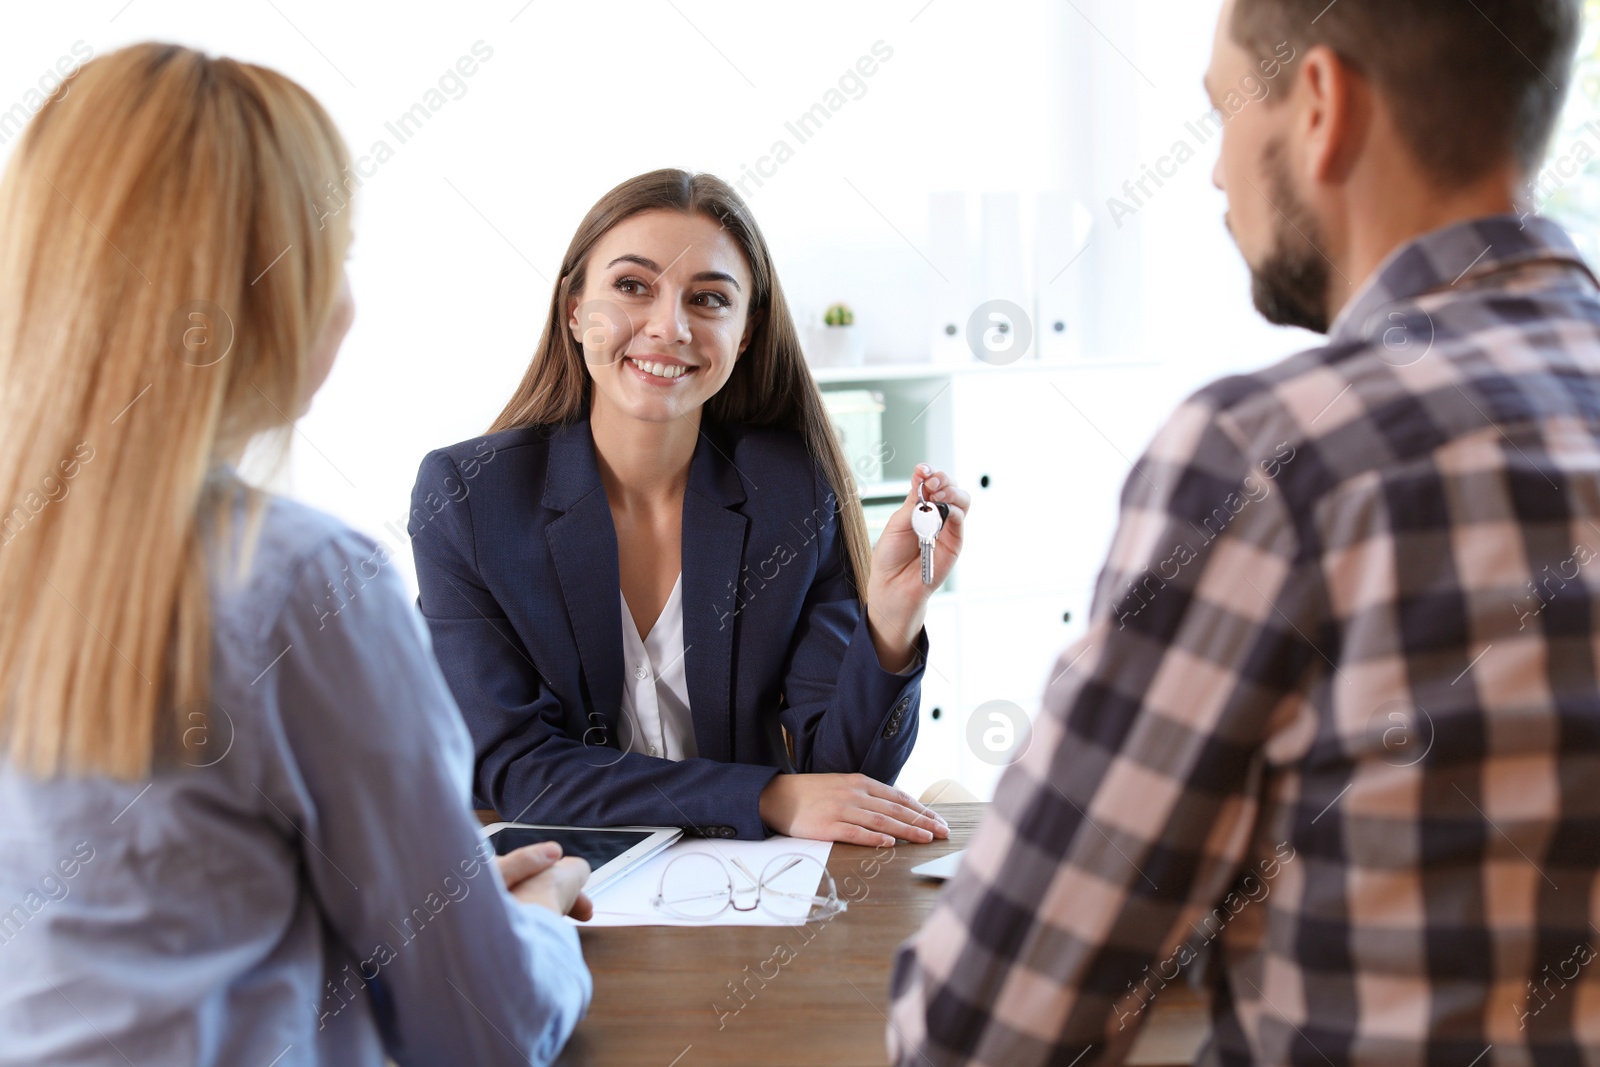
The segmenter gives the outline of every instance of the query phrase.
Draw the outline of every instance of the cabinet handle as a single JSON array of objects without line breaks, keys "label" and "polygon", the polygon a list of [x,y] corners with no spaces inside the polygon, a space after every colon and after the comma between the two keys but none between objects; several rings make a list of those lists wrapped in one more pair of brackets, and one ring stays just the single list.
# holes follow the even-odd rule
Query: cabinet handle
[{"label": "cabinet handle", "polygon": [[979,481],[980,487],[987,489],[990,485],[991,480],[989,475],[984,474],[980,476]]},{"label": "cabinet handle", "polygon": [[935,720],[938,720],[942,714],[941,708],[936,707],[931,710],[930,717]]},{"label": "cabinet handle", "polygon": [[1062,623],[1071,623],[1071,611],[1064,611],[1062,615]]}]

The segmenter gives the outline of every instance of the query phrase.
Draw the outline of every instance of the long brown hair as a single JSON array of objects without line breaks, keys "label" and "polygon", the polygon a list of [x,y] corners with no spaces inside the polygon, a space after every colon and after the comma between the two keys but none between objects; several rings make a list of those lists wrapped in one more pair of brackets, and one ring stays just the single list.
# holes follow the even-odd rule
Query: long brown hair
[{"label": "long brown hair", "polygon": [[847,461],[808,366],[766,242],[749,209],[730,186],[714,175],[662,168],[625,181],[604,195],[582,220],[564,256],[544,329],[531,363],[513,395],[487,432],[532,426],[560,426],[579,421],[589,408],[591,384],[582,351],[568,328],[568,298],[584,291],[588,258],[595,244],[618,223],[647,210],[669,210],[702,215],[721,225],[740,245],[752,272],[751,338],[724,387],[705,404],[705,414],[720,423],[788,428],[799,432],[834,493],[851,571],[861,596],[870,567],[870,551],[864,516]]},{"label": "long brown hair", "polygon": [[321,212],[314,207],[348,164],[347,150],[327,114],[304,89],[273,71],[173,45],[147,43],[90,60],[33,118],[0,179],[0,569],[0,750],[13,765],[39,774],[94,773],[136,779],[210,708],[210,573],[203,519],[212,518],[224,532],[241,488],[247,502],[242,571],[267,500],[264,495],[215,475],[253,444],[281,464],[307,373],[307,353],[335,305],[350,237],[348,211]]}]

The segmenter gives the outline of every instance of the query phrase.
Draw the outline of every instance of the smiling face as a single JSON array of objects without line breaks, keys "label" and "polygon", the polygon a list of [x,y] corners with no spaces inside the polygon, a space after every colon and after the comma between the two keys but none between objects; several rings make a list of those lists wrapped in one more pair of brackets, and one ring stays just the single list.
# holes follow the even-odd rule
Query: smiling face
[{"label": "smiling face", "polygon": [[749,315],[752,283],[750,267],[739,244],[711,218],[669,210],[651,210],[624,219],[601,237],[588,256],[584,289],[568,299],[568,326],[581,349],[593,385],[592,404],[607,414],[659,422],[695,412],[726,383],[754,328]]}]

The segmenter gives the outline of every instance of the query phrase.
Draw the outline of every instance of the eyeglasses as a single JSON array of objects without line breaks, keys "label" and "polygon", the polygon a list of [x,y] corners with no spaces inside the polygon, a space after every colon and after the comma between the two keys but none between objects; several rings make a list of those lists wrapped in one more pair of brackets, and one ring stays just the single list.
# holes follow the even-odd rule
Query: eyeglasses
[{"label": "eyeglasses", "polygon": [[729,908],[746,913],[760,908],[784,922],[799,923],[827,920],[847,909],[847,903],[838,897],[835,883],[825,866],[810,856],[792,852],[774,857],[757,877],[739,857],[729,863],[709,853],[690,852],[673,859],[663,870],[656,895],[650,900],[653,907],[671,917],[688,920],[710,920]]}]

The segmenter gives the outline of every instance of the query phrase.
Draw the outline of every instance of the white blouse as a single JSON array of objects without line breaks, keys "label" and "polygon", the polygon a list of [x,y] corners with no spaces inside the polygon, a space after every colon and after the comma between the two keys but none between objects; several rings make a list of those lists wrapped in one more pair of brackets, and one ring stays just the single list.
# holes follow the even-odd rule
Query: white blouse
[{"label": "white blouse", "polygon": [[621,706],[624,723],[622,733],[629,739],[625,750],[675,760],[696,757],[697,749],[687,687],[683,630],[682,577],[680,573],[667,601],[648,636],[640,637],[625,597],[621,593],[624,672]]}]

